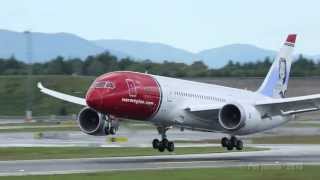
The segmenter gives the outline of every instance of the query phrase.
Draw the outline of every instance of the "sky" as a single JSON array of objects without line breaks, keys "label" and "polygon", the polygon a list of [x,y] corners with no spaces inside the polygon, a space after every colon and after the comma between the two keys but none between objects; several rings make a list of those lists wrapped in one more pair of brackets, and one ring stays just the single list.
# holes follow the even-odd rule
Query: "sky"
[{"label": "sky", "polygon": [[252,44],[262,48],[278,50],[288,33],[298,33],[298,38],[296,48],[296,53],[305,53],[311,55],[320,54],[320,48],[318,44],[320,37],[320,1],[312,0],[297,1],[289,0],[270,0],[264,1],[248,0],[151,0],[52,0],[2,0],[0,7],[0,29],[19,31],[27,30],[50,33],[62,32],[73,33],[89,40],[104,39],[123,39],[165,43],[173,46],[195,52],[202,50],[235,43]]}]

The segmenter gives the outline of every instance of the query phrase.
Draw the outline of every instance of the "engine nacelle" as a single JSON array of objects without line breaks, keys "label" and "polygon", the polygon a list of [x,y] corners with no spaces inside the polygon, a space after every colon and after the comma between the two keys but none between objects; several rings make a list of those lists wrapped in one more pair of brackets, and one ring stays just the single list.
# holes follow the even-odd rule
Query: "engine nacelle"
[{"label": "engine nacelle", "polygon": [[245,110],[241,105],[235,104],[225,104],[221,109],[219,113],[219,122],[221,126],[225,129],[229,131],[237,130],[244,126],[245,124],[246,118],[246,114]]},{"label": "engine nacelle", "polygon": [[234,134],[243,135],[260,131],[261,130],[266,129],[266,122],[262,123],[262,119],[261,114],[254,106],[247,104],[230,103],[225,105],[224,105],[220,111],[219,112],[219,123],[223,129],[224,128],[227,131],[234,133]]},{"label": "engine nacelle", "polygon": [[81,130],[83,132],[87,134],[92,135],[99,136],[106,135],[106,131],[105,130],[107,127],[106,116],[88,107],[85,107],[79,112],[78,117],[78,123]]}]

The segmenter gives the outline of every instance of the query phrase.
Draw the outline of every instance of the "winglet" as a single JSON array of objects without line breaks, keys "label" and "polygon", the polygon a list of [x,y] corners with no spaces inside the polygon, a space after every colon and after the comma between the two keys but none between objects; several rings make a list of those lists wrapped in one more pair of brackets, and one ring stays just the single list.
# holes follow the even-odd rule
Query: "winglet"
[{"label": "winglet", "polygon": [[41,82],[39,82],[38,81],[37,86],[39,89],[43,89],[44,88]]}]

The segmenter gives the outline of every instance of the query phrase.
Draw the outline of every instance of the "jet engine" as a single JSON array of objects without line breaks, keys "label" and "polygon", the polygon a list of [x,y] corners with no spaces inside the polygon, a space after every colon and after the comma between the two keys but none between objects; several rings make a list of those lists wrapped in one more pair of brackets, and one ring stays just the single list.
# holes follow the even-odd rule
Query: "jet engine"
[{"label": "jet engine", "polygon": [[88,107],[86,107],[82,109],[78,115],[78,123],[82,132],[86,133],[86,134],[98,136],[107,135],[106,131],[107,127],[107,125],[106,116]]},{"label": "jet engine", "polygon": [[225,129],[230,131],[239,129],[245,125],[246,117],[247,119],[245,110],[241,105],[235,104],[227,104],[223,106],[219,113],[219,122],[221,126]]},{"label": "jet engine", "polygon": [[224,105],[219,112],[219,123],[223,129],[224,128],[227,131],[233,131],[231,132],[237,131],[236,135],[237,134],[245,134],[259,130],[261,123],[261,114],[254,106],[246,104],[230,103],[225,105]]}]

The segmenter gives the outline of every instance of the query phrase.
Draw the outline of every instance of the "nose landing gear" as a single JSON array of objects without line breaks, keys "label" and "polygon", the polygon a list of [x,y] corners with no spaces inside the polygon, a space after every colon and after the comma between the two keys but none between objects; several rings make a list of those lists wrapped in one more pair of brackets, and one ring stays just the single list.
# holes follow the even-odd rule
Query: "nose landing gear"
[{"label": "nose landing gear", "polygon": [[117,131],[117,128],[112,126],[109,126],[105,127],[105,134],[108,135],[115,135]]},{"label": "nose landing gear", "polygon": [[104,129],[106,135],[115,135],[117,131],[119,128],[119,124],[118,120],[110,116],[106,116],[106,120],[107,126],[106,124],[105,131]]},{"label": "nose landing gear", "polygon": [[232,136],[229,140],[227,137],[223,137],[221,140],[221,143],[222,147],[227,148],[228,151],[233,150],[233,148],[236,148],[238,150],[242,150],[243,148],[243,142],[235,137],[236,136]]},{"label": "nose landing gear", "polygon": [[160,152],[164,152],[166,149],[170,152],[173,152],[175,147],[174,146],[174,142],[168,140],[166,135],[166,131],[170,128],[167,128],[159,127],[158,130],[162,137],[162,139],[160,142],[158,139],[154,139],[152,143],[152,145],[154,149],[158,149]]}]

